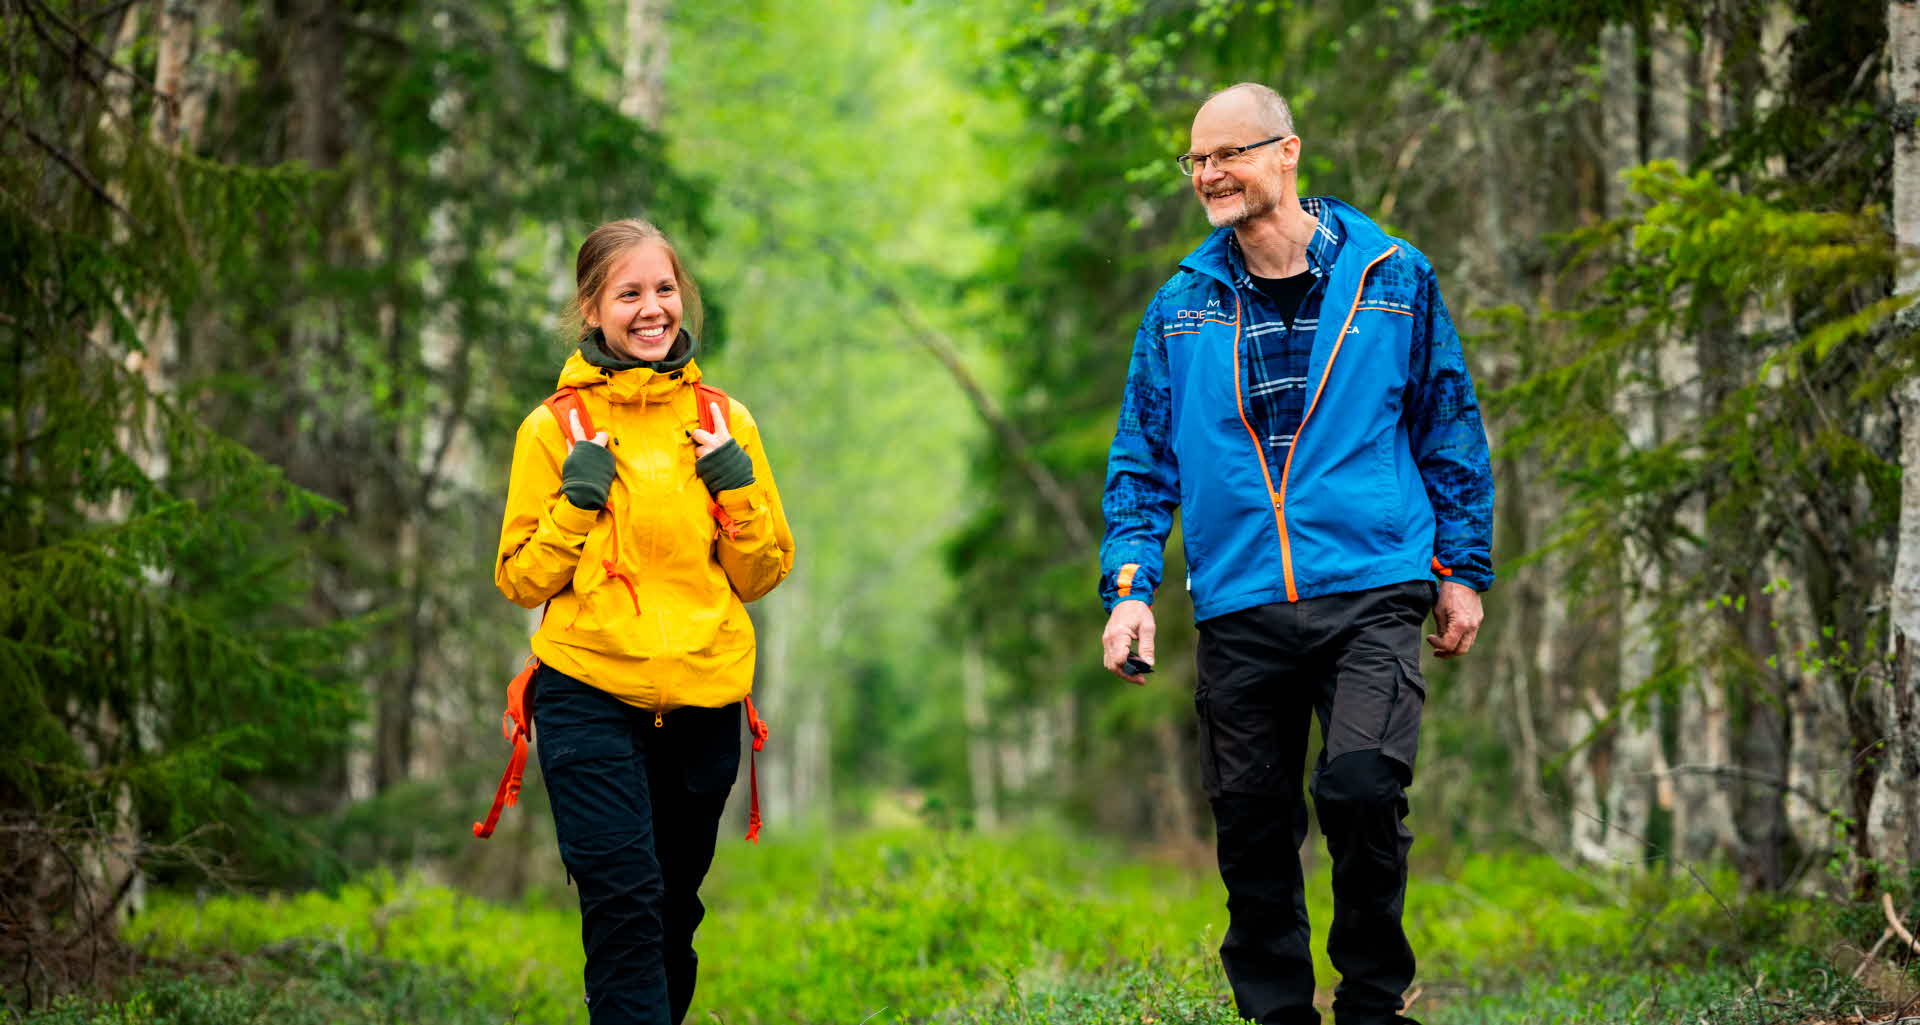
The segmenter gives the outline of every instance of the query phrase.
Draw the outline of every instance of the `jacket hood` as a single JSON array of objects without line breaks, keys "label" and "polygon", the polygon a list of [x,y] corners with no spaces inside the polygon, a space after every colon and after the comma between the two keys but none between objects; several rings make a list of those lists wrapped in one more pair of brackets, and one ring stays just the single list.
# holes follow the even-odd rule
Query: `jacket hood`
[{"label": "jacket hood", "polygon": [[[1395,243],[1375,222],[1353,207],[1331,197],[1316,197],[1324,204],[1323,211],[1335,219],[1343,241],[1340,250],[1340,261],[1358,258],[1362,265],[1368,264]],[[1182,268],[1210,276],[1231,287],[1232,279],[1228,258],[1228,243],[1234,231],[1230,226],[1216,229],[1179,263]]]}]

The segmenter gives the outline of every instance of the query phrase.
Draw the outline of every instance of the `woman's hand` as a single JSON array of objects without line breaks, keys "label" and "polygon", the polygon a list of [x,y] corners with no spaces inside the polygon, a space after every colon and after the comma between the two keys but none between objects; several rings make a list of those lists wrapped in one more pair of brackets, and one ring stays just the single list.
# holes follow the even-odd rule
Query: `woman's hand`
[{"label": "woman's hand", "polygon": [[710,406],[715,429],[711,432],[699,429],[688,432],[698,455],[695,465],[696,472],[711,494],[743,487],[755,481],[752,459],[732,437],[718,404],[713,402]]},{"label": "woman's hand", "polygon": [[706,456],[727,444],[732,438],[725,419],[717,403],[710,403],[715,429],[712,433],[697,427],[690,432],[690,436],[696,447],[697,456]]},{"label": "woman's hand", "polygon": [[604,507],[615,473],[615,460],[607,448],[608,435],[603,430],[588,438],[580,422],[578,410],[569,412],[569,427],[573,442],[569,453],[562,466],[562,492],[571,503],[580,509],[598,509]]}]

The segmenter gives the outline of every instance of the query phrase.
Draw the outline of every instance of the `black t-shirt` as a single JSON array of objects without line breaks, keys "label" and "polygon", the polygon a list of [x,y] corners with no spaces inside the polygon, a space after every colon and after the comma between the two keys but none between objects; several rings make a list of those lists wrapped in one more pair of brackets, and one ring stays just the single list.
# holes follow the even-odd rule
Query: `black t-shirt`
[{"label": "black t-shirt", "polygon": [[1295,314],[1314,283],[1315,277],[1309,270],[1298,274],[1281,278],[1268,278],[1250,274],[1253,286],[1273,303],[1284,319],[1289,329],[1293,329]]}]

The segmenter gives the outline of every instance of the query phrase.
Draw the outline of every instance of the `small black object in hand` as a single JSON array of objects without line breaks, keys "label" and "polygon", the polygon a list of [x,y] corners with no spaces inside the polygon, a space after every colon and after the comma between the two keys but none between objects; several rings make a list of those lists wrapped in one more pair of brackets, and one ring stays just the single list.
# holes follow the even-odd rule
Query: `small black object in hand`
[{"label": "small black object in hand", "polygon": [[1129,654],[1122,666],[1123,672],[1127,675],[1141,675],[1153,672],[1155,668],[1136,654]]}]

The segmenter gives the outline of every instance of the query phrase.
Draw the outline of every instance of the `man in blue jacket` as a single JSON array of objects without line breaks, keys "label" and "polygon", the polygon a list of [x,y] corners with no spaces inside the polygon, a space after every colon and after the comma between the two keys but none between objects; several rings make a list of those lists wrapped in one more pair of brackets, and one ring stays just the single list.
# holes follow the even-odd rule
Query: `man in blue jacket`
[{"label": "man in blue jacket", "polygon": [[1324,743],[1309,786],[1333,863],[1334,917],[1327,947],[1341,980],[1332,1005],[1337,1025],[1405,1025],[1402,998],[1416,966],[1401,923],[1411,834],[1404,825],[1425,690],[1418,663],[1421,631],[1430,611],[1438,629],[1425,639],[1442,659],[1467,653],[1483,618],[1479,594],[1489,586],[1493,486],[1488,448],[1462,350],[1426,257],[1338,199],[1296,195],[1301,143],[1284,100],[1265,86],[1245,82],[1212,96],[1196,115],[1181,166],[1215,229],[1150,302],[1136,338],[1106,481],[1101,593],[1111,616],[1103,636],[1106,667],[1137,685],[1154,656],[1153,602],[1175,506],[1179,507],[1199,639],[1196,705],[1230,922],[1220,951],[1241,1015],[1267,1025],[1318,1023],[1299,850],[1308,830],[1302,783],[1309,719],[1318,716]]}]

